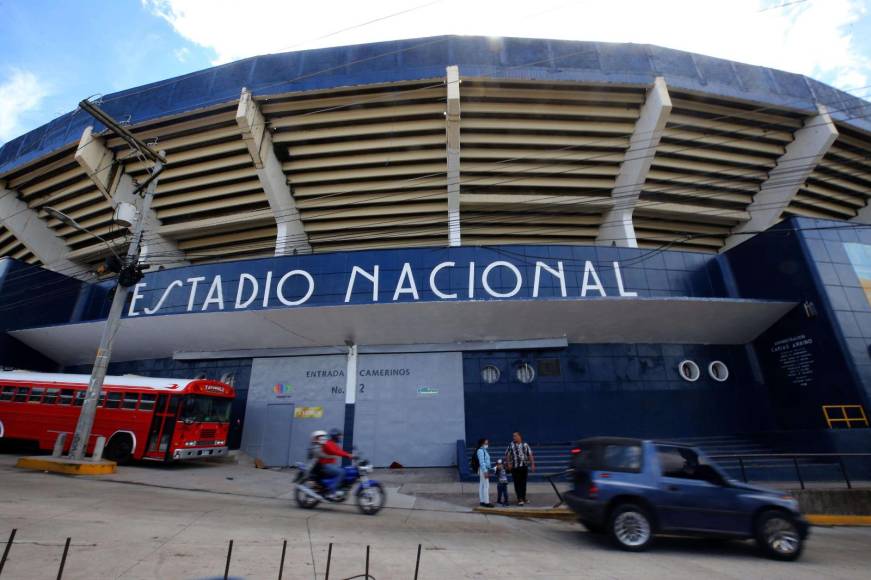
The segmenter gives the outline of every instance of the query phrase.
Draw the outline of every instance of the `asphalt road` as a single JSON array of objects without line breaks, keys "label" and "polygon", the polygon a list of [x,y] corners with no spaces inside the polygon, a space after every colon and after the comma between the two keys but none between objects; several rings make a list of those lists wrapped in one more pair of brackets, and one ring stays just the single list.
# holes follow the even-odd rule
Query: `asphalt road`
[{"label": "asphalt road", "polygon": [[201,578],[223,575],[229,539],[234,541],[230,576],[249,578],[277,578],[283,540],[288,540],[284,578],[324,578],[328,543],[333,543],[330,578],[344,579],[364,572],[366,545],[371,546],[370,573],[375,579],[413,578],[417,545],[422,544],[420,579],[489,578],[643,578],[648,579],[789,578],[868,578],[871,567],[871,528],[814,528],[803,559],[796,563],[773,562],[758,557],[753,544],[738,542],[717,543],[685,539],[662,539],[646,554],[628,554],[612,549],[598,537],[582,531],[579,525],[548,521],[528,521],[464,512],[431,501],[428,508],[389,508],[374,517],[360,515],[352,506],[330,506],[310,511],[298,510],[289,499],[173,489],[170,472],[163,488],[141,483],[76,478],[18,470],[5,463],[0,468],[0,540],[5,541],[13,527],[19,530],[0,579],[55,578],[66,537],[73,538],[63,578]]}]

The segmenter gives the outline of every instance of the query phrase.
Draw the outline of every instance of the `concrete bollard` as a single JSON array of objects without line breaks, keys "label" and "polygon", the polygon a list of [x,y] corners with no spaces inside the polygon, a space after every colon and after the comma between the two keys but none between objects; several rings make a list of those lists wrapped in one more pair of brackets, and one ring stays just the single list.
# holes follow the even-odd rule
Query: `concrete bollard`
[{"label": "concrete bollard", "polygon": [[106,441],[106,438],[103,436],[98,436],[95,444],[94,451],[91,458],[92,461],[101,461]]},{"label": "concrete bollard", "polygon": [[64,448],[67,440],[68,433],[59,433],[54,444],[52,453],[52,457],[60,457],[63,453]]}]

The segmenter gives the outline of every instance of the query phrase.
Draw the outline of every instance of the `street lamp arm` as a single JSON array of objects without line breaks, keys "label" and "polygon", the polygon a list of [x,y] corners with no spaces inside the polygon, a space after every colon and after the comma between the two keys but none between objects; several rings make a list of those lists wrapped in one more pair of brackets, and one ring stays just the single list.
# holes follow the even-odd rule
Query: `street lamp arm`
[{"label": "street lamp arm", "polygon": [[90,235],[105,244],[112,254],[116,258],[121,262],[121,258],[112,246],[107,240],[79,223],[73,218],[54,208],[50,207],[45,207],[44,210],[52,217],[60,221],[68,226]]}]

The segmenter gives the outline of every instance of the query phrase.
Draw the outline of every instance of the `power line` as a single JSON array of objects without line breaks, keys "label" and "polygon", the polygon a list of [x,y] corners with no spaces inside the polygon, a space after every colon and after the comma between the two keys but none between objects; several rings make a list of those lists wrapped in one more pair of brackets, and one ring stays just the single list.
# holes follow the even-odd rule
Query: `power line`
[{"label": "power line", "polygon": [[[413,182],[442,176],[444,172],[440,172],[418,176],[405,180],[397,181],[397,185],[408,184]],[[322,199],[348,193],[354,193],[358,190],[350,189],[334,193],[317,196],[312,196],[304,198],[307,202],[318,199]],[[526,159],[535,158],[534,153],[527,157],[518,157],[492,162],[492,165]],[[558,155],[537,168],[541,168],[560,165],[552,162],[559,159]],[[459,182],[464,185],[480,180],[488,179],[488,177],[477,177]],[[332,211],[326,210],[319,212],[319,217],[332,213],[341,213],[344,209],[340,208]],[[276,215],[276,218],[280,219],[284,217],[295,217],[299,212],[289,212],[285,215]],[[739,173],[721,179],[722,181],[738,179],[743,176]],[[582,166],[576,165],[568,168],[564,173],[570,173],[575,171]],[[723,140],[708,146],[721,145],[728,141],[738,139],[733,137],[732,139]],[[610,152],[591,157],[581,160],[587,160],[594,159],[598,156],[610,156]],[[393,194],[388,193],[377,197],[388,198]],[[371,200],[365,199],[358,203],[364,205]],[[654,151],[649,157],[653,157],[656,152],[656,148],[648,148]],[[686,147],[682,150],[677,150],[678,153],[690,149],[690,147]],[[750,169],[749,172],[758,172],[758,169]],[[574,148],[577,146],[571,146],[562,149],[569,149]],[[512,178],[512,180],[527,178],[525,176],[520,178]],[[643,184],[636,184],[629,187],[636,187]],[[229,219],[224,223],[229,223],[233,220]],[[706,138],[705,134],[698,138]],[[658,192],[662,189],[654,187]],[[350,205],[357,205],[357,203],[347,204]],[[809,125],[806,127],[811,127],[814,125]],[[440,196],[441,193],[435,195]],[[690,186],[694,184],[687,184]]]},{"label": "power line", "polygon": [[[507,160],[497,161],[496,163],[508,162],[514,160],[525,159],[521,157],[520,158],[516,158]],[[332,194],[328,194],[327,196],[318,196],[321,197],[325,197],[337,195],[339,194],[336,193]],[[723,116],[725,118],[737,116],[738,116],[738,114],[734,115]],[[571,168],[566,172],[570,172],[576,170],[576,168]],[[437,173],[439,174],[433,174],[433,176],[441,176],[441,172]],[[708,134],[698,137],[700,138],[705,138]],[[717,145],[721,145],[724,143],[722,142],[718,142]],[[764,107],[759,110],[764,110],[767,108],[765,107]],[[582,146],[589,146],[589,144],[585,144]],[[575,146],[568,146],[571,148],[577,147]],[[415,179],[420,179],[420,177],[416,177],[418,178],[412,178]],[[393,96],[388,93],[387,97],[388,96]],[[545,167],[549,165],[543,165],[545,166],[541,166],[541,167]],[[430,176],[421,176],[425,178]],[[477,179],[485,179],[483,178],[474,178]],[[676,127],[671,127],[672,130]],[[530,158],[531,157],[526,157],[526,159]],[[417,89],[413,89],[415,90],[419,90],[419,88]],[[343,192],[339,192],[340,195],[340,193],[345,193]],[[555,165],[553,164],[548,164],[551,165]],[[342,211],[340,210],[335,210],[338,211]],[[313,111],[316,112],[318,111]],[[736,177],[738,176],[733,176]]]},{"label": "power line", "polygon": [[[871,225],[859,224],[844,224],[832,226],[820,226],[772,229],[745,232],[749,235],[788,235],[795,232],[804,231],[815,231],[849,229],[862,229],[871,228]],[[44,294],[37,298],[30,297],[19,301],[1,306],[0,311],[6,311],[18,308],[26,304],[49,298],[56,298],[65,295],[70,295],[79,292],[78,288],[74,292],[62,291],[51,294]],[[638,256],[618,261],[622,266],[639,264],[666,250],[672,244],[671,243],[652,249]],[[537,256],[529,253],[519,254],[503,246],[480,246],[481,248],[526,259],[533,258],[552,261],[556,259],[549,256]],[[570,266],[583,264],[588,260],[562,257],[557,259]],[[612,268],[606,264],[600,264],[597,269],[605,271]],[[327,272],[319,275],[339,274],[347,272]],[[439,250],[449,250],[450,248],[436,248]]]}]

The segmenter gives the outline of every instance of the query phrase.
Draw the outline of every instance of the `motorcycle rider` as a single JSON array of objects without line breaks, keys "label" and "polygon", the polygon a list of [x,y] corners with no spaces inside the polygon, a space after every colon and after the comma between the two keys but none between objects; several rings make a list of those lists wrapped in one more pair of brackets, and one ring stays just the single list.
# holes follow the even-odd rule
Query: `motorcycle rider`
[{"label": "motorcycle rider", "polygon": [[324,457],[323,446],[326,442],[328,438],[327,432],[323,430],[316,430],[312,432],[310,439],[310,446],[308,452],[307,458],[309,462],[307,466],[307,471],[315,477],[320,477],[321,473],[318,460]]},{"label": "motorcycle rider", "polygon": [[337,464],[337,458],[342,457],[351,459],[352,455],[343,450],[340,444],[342,439],[342,431],[334,428],[329,431],[329,437],[321,447],[321,455],[318,460],[318,466],[321,471],[321,481],[329,480],[327,497],[331,499],[335,497],[337,488],[343,479],[344,471],[341,466]]}]

